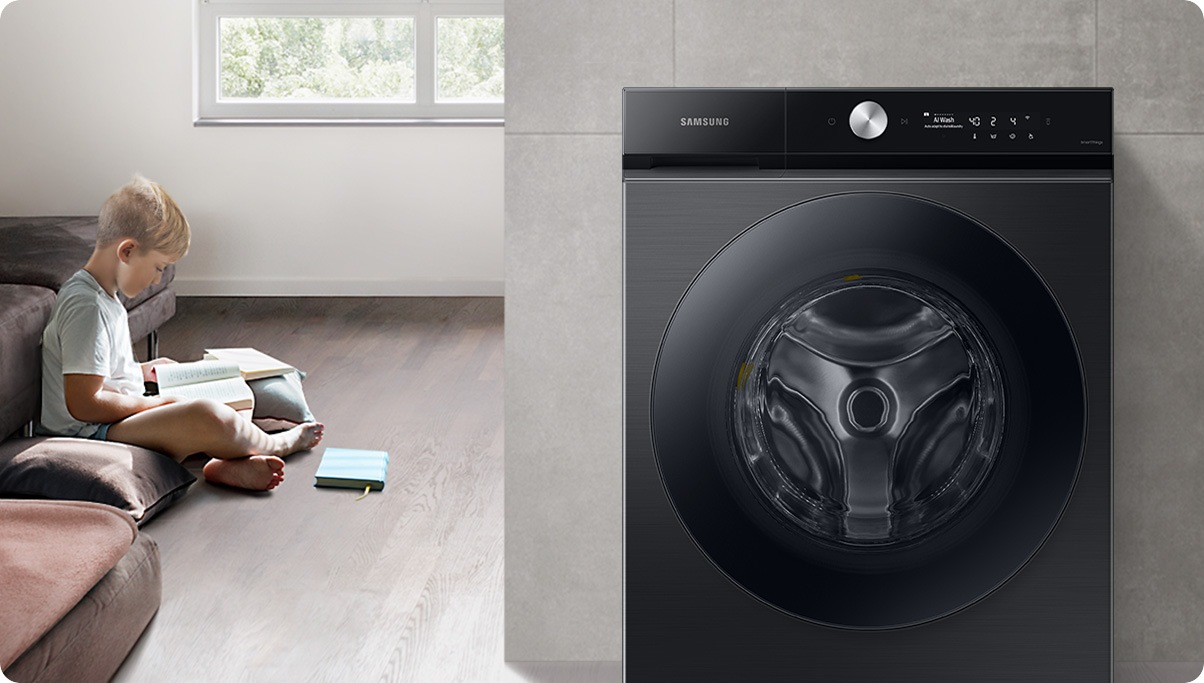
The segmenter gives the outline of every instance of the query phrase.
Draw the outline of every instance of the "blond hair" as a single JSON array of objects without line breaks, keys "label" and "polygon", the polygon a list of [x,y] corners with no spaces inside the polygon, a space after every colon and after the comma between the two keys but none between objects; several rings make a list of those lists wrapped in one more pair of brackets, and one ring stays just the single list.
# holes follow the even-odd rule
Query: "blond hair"
[{"label": "blond hair", "polygon": [[118,189],[107,199],[101,209],[97,237],[97,247],[104,247],[126,238],[131,238],[137,241],[143,253],[152,250],[161,252],[174,260],[182,258],[188,250],[190,242],[190,227],[180,208],[168,193],[158,184],[136,173],[131,181]]}]

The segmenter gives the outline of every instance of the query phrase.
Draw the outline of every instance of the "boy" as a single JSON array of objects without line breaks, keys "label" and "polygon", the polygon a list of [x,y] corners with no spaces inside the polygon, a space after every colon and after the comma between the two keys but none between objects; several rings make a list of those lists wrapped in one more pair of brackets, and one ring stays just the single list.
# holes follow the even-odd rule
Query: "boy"
[{"label": "boy", "polygon": [[42,433],[123,442],[163,452],[179,461],[201,451],[212,458],[203,469],[206,480],[246,489],[270,490],[283,481],[284,462],[278,457],[314,447],[322,438],[324,425],[310,422],[278,434],[268,435],[225,404],[205,400],[185,401],[163,396],[146,397],[144,383],[155,379],[155,366],[172,360],[158,359],[139,365],[133,357],[126,310],[115,294],[118,289],[131,298],[160,280],[165,268],[187,254],[191,228],[175,201],[157,184],[138,175],[108,198],[101,209],[96,245],[88,263],[62,286],[43,337]]}]

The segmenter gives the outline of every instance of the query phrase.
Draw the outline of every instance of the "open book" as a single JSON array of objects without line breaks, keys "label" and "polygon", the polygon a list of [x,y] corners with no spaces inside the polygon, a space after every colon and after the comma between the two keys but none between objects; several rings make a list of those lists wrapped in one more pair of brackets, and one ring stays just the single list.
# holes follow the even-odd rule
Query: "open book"
[{"label": "open book", "polygon": [[210,399],[227,404],[236,410],[252,409],[254,405],[254,396],[250,387],[242,376],[238,364],[225,362],[204,360],[195,362],[155,365],[159,394],[187,399]]},{"label": "open book", "polygon": [[221,349],[206,349],[204,360],[214,360],[236,364],[239,368],[242,376],[245,380],[249,381],[283,375],[295,371],[294,367],[253,348],[223,348]]}]

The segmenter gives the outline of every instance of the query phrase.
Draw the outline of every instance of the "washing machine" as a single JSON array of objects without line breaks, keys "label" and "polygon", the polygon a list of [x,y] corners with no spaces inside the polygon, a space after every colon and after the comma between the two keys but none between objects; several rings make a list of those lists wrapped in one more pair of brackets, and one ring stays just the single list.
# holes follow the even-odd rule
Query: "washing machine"
[{"label": "washing machine", "polygon": [[623,151],[624,261],[624,672],[626,681],[1020,682],[1112,680],[1112,93],[1110,89],[628,89],[624,90]]}]

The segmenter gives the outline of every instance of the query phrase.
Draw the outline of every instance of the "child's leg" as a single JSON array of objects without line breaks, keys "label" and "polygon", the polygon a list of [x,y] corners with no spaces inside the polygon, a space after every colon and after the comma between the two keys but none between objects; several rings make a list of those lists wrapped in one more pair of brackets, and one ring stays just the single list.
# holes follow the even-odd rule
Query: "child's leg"
[{"label": "child's leg", "polygon": [[282,479],[283,463],[277,457],[313,447],[322,439],[323,424],[309,423],[279,434],[269,435],[224,404],[204,400],[173,403],[136,414],[113,424],[108,431],[108,440],[138,445],[162,452],[180,461],[194,453],[202,452],[224,462],[211,462],[205,469],[206,478],[245,488],[272,488]]}]

